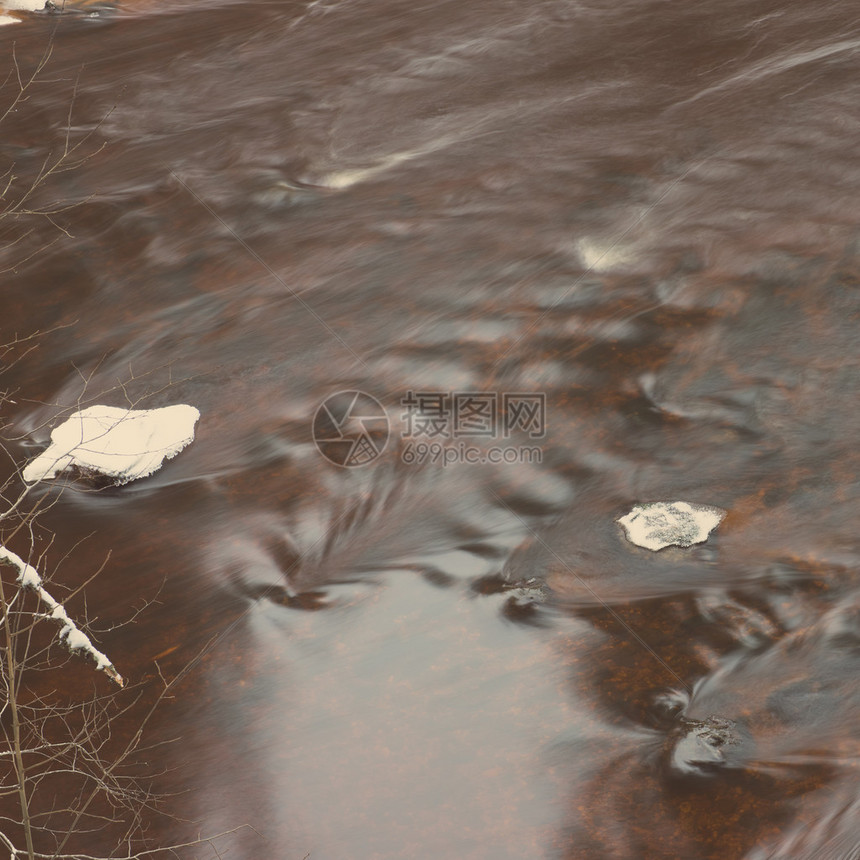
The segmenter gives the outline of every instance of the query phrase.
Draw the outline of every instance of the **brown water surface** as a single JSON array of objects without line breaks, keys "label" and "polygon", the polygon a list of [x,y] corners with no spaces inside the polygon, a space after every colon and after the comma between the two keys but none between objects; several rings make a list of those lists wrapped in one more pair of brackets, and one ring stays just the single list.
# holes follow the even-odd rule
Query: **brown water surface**
[{"label": "brown water surface", "polygon": [[[160,3],[77,7],[0,30],[3,52],[31,70],[51,39],[54,52],[41,82],[2,127],[1,157],[26,181],[64,141],[73,89],[70,140],[92,157],[38,189],[34,204],[73,203],[53,220],[23,219],[34,230],[4,253],[0,341],[40,329],[39,347],[6,372],[9,448],[18,467],[45,444],[58,413],[79,403],[193,404],[203,413],[194,444],[150,479],[100,493],[72,483],[41,522],[58,535],[53,557],[94,531],[61,568],[66,582],[79,583],[111,549],[110,565],[88,592],[88,612],[107,622],[126,617],[134,598],[161,596],[133,625],[99,636],[99,643],[132,681],[172,674],[202,653],[152,726],[154,739],[179,738],[148,758],[175,818],[152,815],[150,837],[160,844],[252,824],[217,843],[222,856],[246,860],[387,860],[851,858],[859,851],[860,426],[859,29],[856,3],[745,2],[387,1]],[[401,399],[409,392],[543,392],[548,411],[539,464],[405,464]],[[363,468],[341,469],[322,458],[311,440],[312,417],[326,396],[345,388],[369,392],[387,408],[393,435],[383,456]],[[706,545],[651,553],[628,544],[615,520],[637,502],[664,499],[718,505],[730,513]]]}]

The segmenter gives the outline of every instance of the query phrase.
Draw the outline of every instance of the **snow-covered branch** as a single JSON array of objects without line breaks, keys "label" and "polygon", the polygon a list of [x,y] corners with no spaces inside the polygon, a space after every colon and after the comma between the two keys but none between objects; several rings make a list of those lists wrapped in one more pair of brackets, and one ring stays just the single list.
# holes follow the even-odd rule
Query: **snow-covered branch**
[{"label": "snow-covered branch", "polygon": [[46,604],[49,610],[42,616],[55,621],[61,625],[59,640],[72,652],[78,651],[88,655],[95,660],[97,669],[103,671],[122,688],[124,680],[107,656],[96,648],[86,634],[78,628],[74,621],[69,617],[64,608],[43,586],[42,579],[36,569],[24,561],[20,556],[0,545],[0,563],[4,562],[13,566],[19,571],[17,580],[21,587],[36,592],[42,602]]}]

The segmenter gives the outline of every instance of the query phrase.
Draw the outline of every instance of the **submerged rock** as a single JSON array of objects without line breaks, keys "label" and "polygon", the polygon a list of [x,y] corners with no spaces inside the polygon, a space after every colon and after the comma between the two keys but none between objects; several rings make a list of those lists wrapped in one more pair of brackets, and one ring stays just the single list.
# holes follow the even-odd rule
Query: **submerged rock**
[{"label": "submerged rock", "polygon": [[735,724],[732,720],[710,715],[705,720],[681,719],[681,728],[673,745],[671,760],[672,767],[678,772],[684,774],[706,774],[726,765],[725,746],[739,744],[739,738],[735,731]]},{"label": "submerged rock", "polygon": [[659,502],[634,506],[631,512],[617,521],[624,527],[628,540],[641,547],[656,551],[671,545],[686,547],[706,541],[710,533],[722,520],[726,514],[725,510],[715,507],[679,501],[677,502]]},{"label": "submerged rock", "polygon": [[200,416],[197,409],[189,405],[180,404],[151,410],[134,410],[98,405],[77,412],[51,432],[51,445],[23,470],[23,480],[28,483],[51,479],[64,472],[74,471],[108,477],[111,483],[119,485],[148,476],[160,468],[164,460],[172,458],[193,441],[195,425]]}]

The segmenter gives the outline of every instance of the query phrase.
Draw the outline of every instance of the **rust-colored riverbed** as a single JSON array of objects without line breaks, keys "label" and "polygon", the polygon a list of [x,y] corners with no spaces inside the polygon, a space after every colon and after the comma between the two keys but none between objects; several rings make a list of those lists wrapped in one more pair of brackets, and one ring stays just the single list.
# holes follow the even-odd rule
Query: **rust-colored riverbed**
[{"label": "rust-colored riverbed", "polygon": [[[860,852],[860,255],[860,30],[856,2],[724,2],[355,0],[210,3],[163,1],[70,8],[0,28],[0,60],[29,74],[50,43],[53,55],[23,102],[0,125],[0,171],[13,164],[19,190],[66,144],[81,147],[27,199],[27,208],[62,211],[0,222],[12,244],[1,253],[0,340],[44,332],[4,377],[8,477],[46,444],[57,416],[83,402],[152,407],[187,402],[202,412],[195,443],[152,477],[117,489],[35,487],[31,497],[56,500],[40,524],[57,536],[45,563],[63,559],[57,579],[75,586],[112,553],[103,573],[68,608],[96,619],[94,638],[150,702],[164,677],[188,671],[148,726],[157,747],[138,764],[169,800],[143,817],[152,848],[242,828],[179,856],[239,860],[658,860],[844,860]],[[343,389],[373,396],[389,420],[388,446],[347,467],[326,460],[311,434],[320,403]],[[706,544],[651,552],[628,543],[616,521],[638,502],[688,500],[729,511]],[[544,406],[543,422],[505,427],[505,395]],[[454,412],[452,397],[475,393],[497,410],[495,426]],[[76,670],[75,684],[107,690],[107,678]],[[110,852],[105,833],[87,842],[91,854]],[[158,595],[131,625],[107,630]],[[134,733],[135,708],[114,732]]]}]

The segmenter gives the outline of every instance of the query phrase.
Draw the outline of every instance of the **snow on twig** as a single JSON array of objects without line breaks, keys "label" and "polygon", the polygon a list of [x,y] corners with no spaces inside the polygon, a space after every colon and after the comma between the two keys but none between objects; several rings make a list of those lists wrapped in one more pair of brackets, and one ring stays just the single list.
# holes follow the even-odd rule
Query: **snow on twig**
[{"label": "snow on twig", "polygon": [[59,639],[71,652],[79,651],[87,654],[95,660],[97,669],[103,671],[122,688],[124,680],[107,656],[96,648],[86,634],[78,628],[74,621],[68,616],[64,608],[43,586],[41,577],[35,568],[28,564],[15,553],[0,544],[0,563],[5,562],[18,569],[19,573],[17,579],[22,588],[35,591],[41,600],[50,610],[42,615],[61,624]]}]

